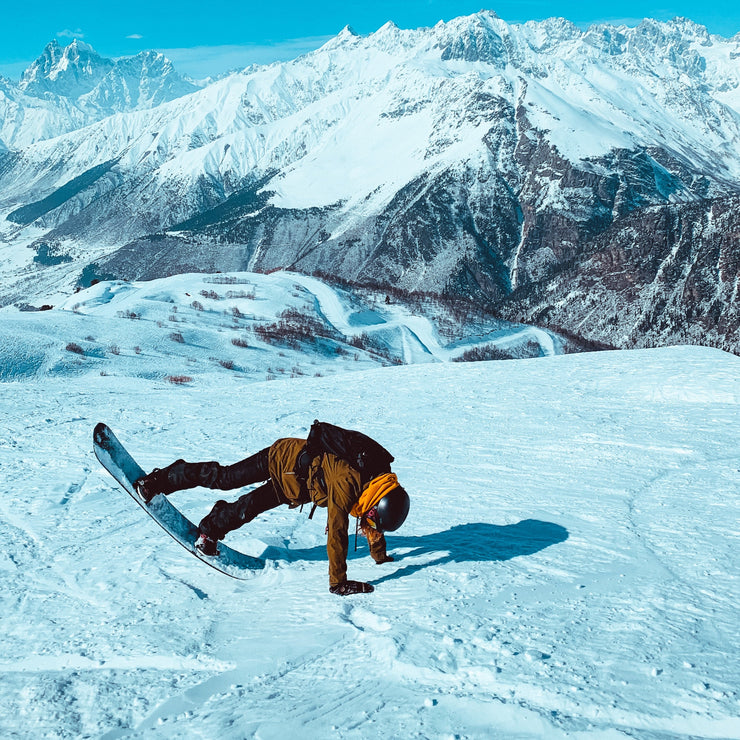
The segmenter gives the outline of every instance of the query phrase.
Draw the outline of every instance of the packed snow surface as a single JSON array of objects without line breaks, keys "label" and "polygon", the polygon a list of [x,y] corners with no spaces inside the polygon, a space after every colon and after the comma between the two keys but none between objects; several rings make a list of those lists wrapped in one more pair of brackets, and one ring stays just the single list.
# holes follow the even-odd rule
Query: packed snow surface
[{"label": "packed snow surface", "polygon": [[[113,374],[121,355],[110,357],[109,372],[38,374],[0,385],[0,513],[2,592],[0,615],[0,736],[16,738],[252,737],[597,738],[738,738],[739,632],[737,601],[740,584],[738,516],[740,368],[737,358],[713,349],[682,348],[553,356],[530,360],[460,364],[441,362],[253,382],[241,374],[200,368],[189,384]],[[364,430],[396,454],[395,470],[413,499],[406,525],[387,537],[395,562],[375,566],[362,539],[349,560],[349,577],[373,582],[375,594],[343,598],[329,594],[323,511],[274,510],[227,537],[230,546],[266,558],[269,566],[245,583],[220,575],[180,548],[117,487],[91,454],[91,434],[96,421],[108,422],[145,469],[181,458],[234,462],[284,436],[305,435],[314,417]],[[198,489],[173,495],[172,501],[196,522],[223,493]]]}]

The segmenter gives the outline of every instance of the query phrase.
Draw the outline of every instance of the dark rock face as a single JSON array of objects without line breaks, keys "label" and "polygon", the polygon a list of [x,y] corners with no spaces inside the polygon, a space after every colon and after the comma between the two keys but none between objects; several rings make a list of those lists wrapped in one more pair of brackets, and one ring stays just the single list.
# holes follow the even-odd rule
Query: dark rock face
[{"label": "dark rock face", "polygon": [[[401,288],[460,295],[499,307],[505,318],[558,328],[585,340],[623,348],[682,342],[700,342],[738,352],[738,302],[738,198],[706,199],[711,182],[662,150],[615,150],[602,159],[574,164],[562,158],[541,133],[531,128],[524,110],[516,110],[498,98],[484,103],[497,120],[486,138],[491,160],[475,168],[470,164],[416,179],[400,190],[386,207],[347,227],[341,205],[290,211],[270,205],[269,176],[181,225],[175,235],[138,239],[99,262],[100,271],[129,279],[145,279],[186,271],[291,269],[357,281],[371,280]],[[690,201],[671,206],[673,197]]]},{"label": "dark rock face", "polygon": [[632,348],[684,343],[704,344],[740,354],[740,198],[728,198],[685,205],[667,205],[642,209],[618,221],[584,247],[583,254],[545,280],[522,288],[502,306],[502,313],[508,318],[566,330],[578,336],[623,348]]}]

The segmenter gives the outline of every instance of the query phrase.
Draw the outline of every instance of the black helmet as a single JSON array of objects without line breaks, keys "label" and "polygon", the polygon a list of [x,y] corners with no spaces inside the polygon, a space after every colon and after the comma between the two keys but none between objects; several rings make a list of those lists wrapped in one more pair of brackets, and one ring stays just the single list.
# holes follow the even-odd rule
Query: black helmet
[{"label": "black helmet", "polygon": [[377,513],[375,518],[378,531],[395,531],[402,525],[408,514],[410,506],[410,500],[408,495],[404,488],[398,486],[386,494],[377,504],[375,508]]}]

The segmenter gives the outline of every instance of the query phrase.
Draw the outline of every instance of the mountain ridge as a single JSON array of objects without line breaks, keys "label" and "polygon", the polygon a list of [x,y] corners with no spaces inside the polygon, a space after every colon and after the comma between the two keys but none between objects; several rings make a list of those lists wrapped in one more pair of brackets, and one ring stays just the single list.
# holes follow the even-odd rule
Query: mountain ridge
[{"label": "mountain ridge", "polygon": [[[727,40],[684,18],[665,23],[647,19],[635,28],[602,24],[583,31],[561,18],[515,25],[485,11],[425,29],[404,30],[390,24],[361,37],[346,29],[322,47],[291,62],[247,69],[149,109],[115,114],[84,129],[14,151],[0,166],[0,216],[11,217],[0,230],[8,243],[47,244],[71,258],[70,282],[94,261],[108,274],[130,279],[156,277],[149,247],[156,235],[160,267],[172,274],[179,269],[270,270],[285,267],[309,273],[319,270],[345,280],[378,279],[405,289],[451,293],[505,307],[517,290],[547,283],[575,260],[586,270],[595,239],[632,214],[670,203],[691,211],[691,204],[740,195],[740,157],[733,142],[740,139],[740,38]],[[14,213],[35,203],[57,204],[31,222],[12,225]],[[645,220],[631,227],[649,244],[654,223],[646,210]],[[95,181],[86,175],[112,160],[116,163]],[[65,200],[53,195],[66,186]]]}]

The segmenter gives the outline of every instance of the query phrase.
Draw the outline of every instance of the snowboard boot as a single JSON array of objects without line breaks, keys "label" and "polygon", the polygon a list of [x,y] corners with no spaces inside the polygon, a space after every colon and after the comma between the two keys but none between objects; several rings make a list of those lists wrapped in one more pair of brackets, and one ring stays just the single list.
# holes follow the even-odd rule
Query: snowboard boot
[{"label": "snowboard boot", "polygon": [[204,533],[200,532],[197,540],[195,544],[195,548],[204,555],[209,556],[215,556],[219,554],[217,543],[218,542]]},{"label": "snowboard boot", "polygon": [[155,468],[152,472],[134,482],[134,487],[137,493],[147,506],[155,496],[163,492],[167,493],[166,489],[168,482],[167,471]]}]

